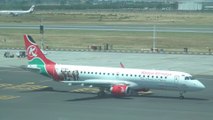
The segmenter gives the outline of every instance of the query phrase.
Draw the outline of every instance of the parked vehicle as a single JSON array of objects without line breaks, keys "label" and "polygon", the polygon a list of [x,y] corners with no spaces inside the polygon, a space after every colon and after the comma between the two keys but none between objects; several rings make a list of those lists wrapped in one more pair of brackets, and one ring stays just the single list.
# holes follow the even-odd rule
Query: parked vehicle
[{"label": "parked vehicle", "polygon": [[20,51],[16,53],[16,56],[19,58],[25,58],[26,56],[26,52],[24,51]]},{"label": "parked vehicle", "polygon": [[4,57],[9,58],[14,58],[14,54],[13,54],[8,51],[7,51],[4,53]]}]

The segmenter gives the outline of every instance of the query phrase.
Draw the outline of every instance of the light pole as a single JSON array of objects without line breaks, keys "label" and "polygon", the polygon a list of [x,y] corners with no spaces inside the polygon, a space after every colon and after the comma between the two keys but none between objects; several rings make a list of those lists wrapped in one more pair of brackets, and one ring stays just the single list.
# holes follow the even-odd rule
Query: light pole
[{"label": "light pole", "polygon": [[152,48],[154,53],[156,50],[156,25],[154,25],[153,28],[153,43]]},{"label": "light pole", "polygon": [[41,41],[41,50],[44,50],[44,27],[42,23],[42,18],[40,21],[40,27]]}]

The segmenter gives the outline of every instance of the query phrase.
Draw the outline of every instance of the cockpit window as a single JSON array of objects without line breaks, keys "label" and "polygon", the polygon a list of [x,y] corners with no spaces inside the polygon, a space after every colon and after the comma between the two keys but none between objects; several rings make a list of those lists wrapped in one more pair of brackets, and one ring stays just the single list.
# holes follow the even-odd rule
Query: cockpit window
[{"label": "cockpit window", "polygon": [[185,80],[192,80],[195,79],[191,76],[187,76],[186,75]]}]

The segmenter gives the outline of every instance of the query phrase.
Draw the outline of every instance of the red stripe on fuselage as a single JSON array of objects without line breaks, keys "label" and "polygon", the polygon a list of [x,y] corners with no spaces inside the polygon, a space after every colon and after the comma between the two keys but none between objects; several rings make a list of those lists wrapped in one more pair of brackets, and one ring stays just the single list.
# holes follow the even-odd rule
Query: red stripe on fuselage
[{"label": "red stripe on fuselage", "polygon": [[57,73],[55,68],[56,64],[46,64],[46,66],[45,66],[47,71],[50,76],[52,76],[55,81],[61,81],[64,79],[60,78],[60,77]]}]

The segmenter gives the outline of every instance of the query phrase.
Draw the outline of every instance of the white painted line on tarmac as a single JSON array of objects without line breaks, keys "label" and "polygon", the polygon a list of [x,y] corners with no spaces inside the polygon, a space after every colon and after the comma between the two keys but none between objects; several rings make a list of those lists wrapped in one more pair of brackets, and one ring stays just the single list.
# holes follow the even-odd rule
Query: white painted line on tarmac
[{"label": "white painted line on tarmac", "polygon": [[21,96],[17,96],[5,95],[0,95],[0,100],[8,100],[18,98]]},{"label": "white painted line on tarmac", "polygon": [[49,80],[43,80],[39,82],[36,82],[36,84],[48,82],[49,82],[53,81],[51,79]]},{"label": "white painted line on tarmac", "polygon": [[4,67],[11,68],[18,68],[18,65],[17,67],[13,66],[9,66],[8,64],[8,66],[4,65],[0,65],[0,67]]},{"label": "white painted line on tarmac", "polygon": [[24,71],[16,70],[0,70],[2,72],[20,72],[18,73],[23,72],[29,72],[31,71],[26,71],[22,70]]}]

